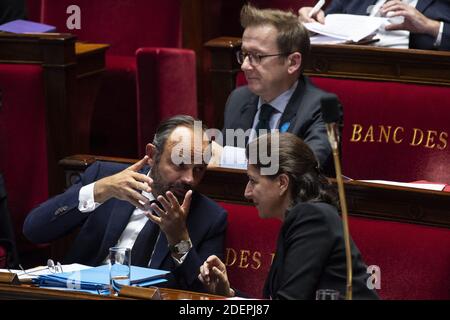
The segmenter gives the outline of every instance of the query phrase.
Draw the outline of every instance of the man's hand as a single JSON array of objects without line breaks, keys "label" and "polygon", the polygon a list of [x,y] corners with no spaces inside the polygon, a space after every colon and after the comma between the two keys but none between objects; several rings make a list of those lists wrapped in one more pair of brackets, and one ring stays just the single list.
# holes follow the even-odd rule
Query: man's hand
[{"label": "man's hand", "polygon": [[122,171],[114,175],[98,180],[94,186],[94,201],[102,203],[111,198],[115,198],[129,202],[133,205],[143,210],[145,205],[149,203],[149,200],[141,194],[142,191],[151,192],[151,188],[150,185],[154,182],[151,178],[144,174],[137,173],[148,163],[148,156],[145,156],[144,158]]},{"label": "man's hand", "polygon": [[163,207],[162,209],[154,203],[150,206],[159,216],[154,215],[153,212],[146,212],[147,217],[155,223],[159,225],[160,228],[165,234],[169,245],[174,245],[183,240],[189,240],[189,235],[186,224],[186,220],[189,212],[192,196],[192,190],[189,190],[185,195],[184,200],[182,205],[180,205],[177,199],[171,191],[166,192],[166,198],[160,195],[157,199]]},{"label": "man's hand", "polygon": [[219,167],[221,162],[221,158],[223,150],[223,147],[216,142],[214,141],[212,141],[210,145],[211,151],[211,158],[208,163],[208,167]]},{"label": "man's hand", "polygon": [[210,255],[200,268],[200,273],[198,277],[200,281],[204,284],[205,288],[211,293],[230,297],[235,295],[234,290],[230,288],[230,284],[227,275],[226,267],[224,263],[215,255]]},{"label": "man's hand", "polygon": [[313,8],[311,7],[303,7],[298,10],[298,18],[301,23],[316,22],[323,24],[325,23],[325,14],[323,10],[319,10],[315,15],[313,15],[310,19],[309,14]]},{"label": "man's hand", "polygon": [[399,24],[390,24],[385,27],[386,30],[404,30],[419,34],[429,34],[435,38],[438,36],[440,25],[439,21],[436,21],[428,18],[412,6],[404,3],[398,0],[392,0],[394,1],[389,1],[384,4],[381,9],[380,12],[382,16],[391,17],[404,16],[404,22]]}]

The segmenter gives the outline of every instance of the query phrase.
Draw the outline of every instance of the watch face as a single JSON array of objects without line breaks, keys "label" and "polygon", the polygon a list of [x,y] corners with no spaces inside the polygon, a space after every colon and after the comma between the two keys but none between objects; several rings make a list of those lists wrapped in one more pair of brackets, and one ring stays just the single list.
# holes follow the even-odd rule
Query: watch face
[{"label": "watch face", "polygon": [[191,246],[191,242],[189,241],[181,241],[181,242],[175,245],[175,252],[178,254],[184,254],[188,252],[190,250]]}]

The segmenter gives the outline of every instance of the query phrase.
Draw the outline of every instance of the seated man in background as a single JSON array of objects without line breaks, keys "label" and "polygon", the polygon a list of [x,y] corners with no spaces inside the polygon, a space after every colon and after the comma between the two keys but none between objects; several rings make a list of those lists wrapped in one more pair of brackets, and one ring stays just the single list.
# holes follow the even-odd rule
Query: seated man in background
[{"label": "seated man in background", "polygon": [[299,10],[299,18],[301,22],[310,22],[317,21],[324,24],[325,14],[340,13],[351,14],[392,17],[404,17],[404,21],[400,24],[395,21],[385,27],[386,31],[380,31],[376,36],[381,40],[375,44],[379,46],[401,48],[450,50],[450,1],[438,0],[395,0],[391,1],[381,0],[333,0],[324,12],[321,10],[309,18],[309,14],[312,9],[311,7],[304,7]]},{"label": "seated man in background", "polygon": [[332,174],[333,170],[331,150],[327,137],[326,127],[323,121],[320,106],[320,101],[327,93],[315,87],[302,73],[304,64],[310,50],[310,43],[308,33],[293,13],[278,10],[266,9],[258,9],[250,5],[245,5],[241,11],[241,24],[244,29],[241,51],[237,53],[237,58],[245,75],[248,85],[236,89],[231,93],[225,106],[224,127],[225,144],[240,147],[245,147],[242,142],[227,137],[227,129],[241,129],[248,132],[251,128],[249,137],[245,144],[257,138],[260,131],[278,129],[282,132],[290,132],[302,138],[314,152],[322,169],[328,175]]},{"label": "seated man in background", "polygon": [[[162,123],[158,129],[152,144],[146,146],[146,156],[138,162],[127,168],[122,164],[102,162],[96,162],[87,169],[80,182],[74,185],[65,192],[47,201],[36,208],[27,216],[23,229],[25,236],[34,243],[50,242],[70,233],[79,226],[80,230],[66,258],[65,263],[79,263],[94,266],[107,263],[108,249],[115,246],[132,248],[131,265],[162,269],[171,271],[167,286],[184,289],[195,290],[203,289],[197,279],[200,264],[211,254],[223,255],[224,247],[224,236],[227,223],[226,212],[213,201],[195,191],[206,170],[206,163],[202,161],[208,145],[205,140],[198,146],[194,145],[194,119],[189,116],[175,116]],[[200,127],[196,134],[203,134],[205,128]]]}]

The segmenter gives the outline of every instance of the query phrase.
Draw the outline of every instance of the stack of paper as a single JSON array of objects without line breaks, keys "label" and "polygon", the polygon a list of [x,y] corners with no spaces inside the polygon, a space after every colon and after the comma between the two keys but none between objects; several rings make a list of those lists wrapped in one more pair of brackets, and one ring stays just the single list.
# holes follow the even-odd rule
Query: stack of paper
[{"label": "stack of paper", "polygon": [[325,17],[325,23],[323,24],[317,22],[309,23],[304,23],[304,26],[310,31],[320,35],[315,41],[314,37],[311,37],[311,43],[323,43],[326,41],[333,43],[356,42],[372,37],[377,33],[377,31],[385,25],[390,23],[388,18],[345,14],[330,14]]},{"label": "stack of paper", "polygon": [[[35,281],[40,287],[55,287],[79,290],[88,290],[101,291],[109,288],[110,282],[109,272],[110,270],[109,265],[102,265],[102,266],[90,268],[78,271],[61,273],[55,273],[48,275],[39,276]],[[169,271],[132,266],[130,273],[130,284],[140,286],[148,286],[167,281],[165,278]]]}]

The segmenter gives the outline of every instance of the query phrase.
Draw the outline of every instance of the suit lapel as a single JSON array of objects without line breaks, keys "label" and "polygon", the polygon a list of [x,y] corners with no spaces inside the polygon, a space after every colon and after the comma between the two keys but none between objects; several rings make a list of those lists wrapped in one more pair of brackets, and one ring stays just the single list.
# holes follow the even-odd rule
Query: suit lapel
[{"label": "suit lapel", "polygon": [[109,248],[115,246],[122,233],[127,225],[131,215],[134,210],[134,206],[127,202],[123,201],[116,200],[117,204],[114,206],[110,215],[103,240],[97,257],[97,262],[101,263],[108,253]]},{"label": "suit lapel", "polygon": [[258,96],[255,95],[242,107],[240,117],[238,120],[238,125],[234,127],[236,128],[241,128],[245,131],[252,128],[253,123],[257,110]]},{"label": "suit lapel", "polygon": [[290,123],[290,128],[293,127],[299,106],[301,105],[301,102],[305,88],[305,82],[303,76],[299,78],[297,86],[288,103],[284,112],[281,117],[279,124],[281,128],[285,123]]},{"label": "suit lapel", "polygon": [[427,7],[431,5],[434,0],[419,0],[417,4],[416,9],[421,12],[425,11],[427,8]]}]

